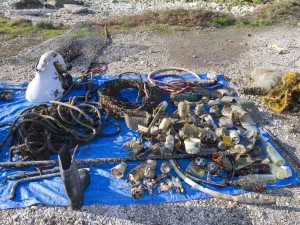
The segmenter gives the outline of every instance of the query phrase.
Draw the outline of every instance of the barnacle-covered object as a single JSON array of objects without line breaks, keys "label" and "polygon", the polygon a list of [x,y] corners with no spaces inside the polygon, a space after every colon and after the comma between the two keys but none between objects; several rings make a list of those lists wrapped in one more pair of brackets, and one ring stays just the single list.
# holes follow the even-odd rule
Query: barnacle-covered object
[{"label": "barnacle-covered object", "polygon": [[131,193],[134,199],[141,199],[144,195],[144,190],[142,185],[140,184],[136,184],[138,185],[130,185]]},{"label": "barnacle-covered object", "polygon": [[225,117],[221,117],[219,120],[219,127],[232,128],[233,128],[233,122],[231,118]]},{"label": "barnacle-covered object", "polygon": [[[145,82],[141,79],[115,79],[105,83],[98,89],[98,93],[102,107],[109,112],[110,117],[124,118],[124,113],[140,111],[146,111],[152,113],[153,109],[162,101],[162,96],[157,90],[157,88]],[[121,90],[131,88],[137,89],[139,93],[138,100],[134,102],[130,102],[124,99],[120,99],[120,94]]]},{"label": "barnacle-covered object", "polygon": [[237,131],[235,130],[230,130],[229,133],[230,141],[232,145],[235,145],[239,143],[240,141],[240,137]]},{"label": "barnacle-covered object", "polygon": [[185,101],[183,101],[179,103],[178,106],[178,113],[181,119],[182,118],[187,118],[189,116],[190,112],[190,108],[189,104]]},{"label": "barnacle-covered object", "polygon": [[184,140],[185,150],[187,153],[192,154],[196,154],[200,152],[201,144],[201,140],[197,138],[188,138]]},{"label": "barnacle-covered object", "polygon": [[182,129],[181,131],[183,132],[180,134],[182,136],[183,134],[183,138],[190,137],[197,137],[201,131],[201,129],[192,124],[190,124],[186,123]]},{"label": "barnacle-covered object", "polygon": [[186,169],[187,172],[193,175],[200,177],[200,178],[204,176],[205,172],[205,170],[200,166],[195,163],[195,161],[191,161],[191,162]]},{"label": "barnacle-covered object", "polygon": [[169,174],[172,168],[170,163],[168,162],[164,162],[161,164],[160,171],[164,174]]},{"label": "barnacle-covered object", "polygon": [[198,136],[201,141],[201,143],[205,143],[210,144],[215,143],[217,139],[217,137],[214,131],[206,129],[202,129],[199,135]]},{"label": "barnacle-covered object", "polygon": [[200,116],[206,113],[204,104],[199,104],[197,105],[196,106],[194,112],[197,116]]},{"label": "barnacle-covered object", "polygon": [[138,127],[138,125],[147,126],[150,120],[151,116],[148,112],[144,111],[129,111],[125,113],[124,112],[124,116],[125,122],[127,127],[131,129],[137,129]]},{"label": "barnacle-covered object", "polygon": [[172,176],[172,181],[177,193],[185,193],[185,190],[179,178],[177,177]]},{"label": "barnacle-covered object", "polygon": [[143,143],[138,141],[130,140],[130,141],[125,143],[124,146],[124,148],[130,151],[132,151],[133,154],[138,154],[144,147]]},{"label": "barnacle-covered object", "polygon": [[111,169],[111,172],[114,177],[119,178],[119,179],[123,177],[126,169],[127,165],[125,162],[121,162],[121,163],[117,165]]}]

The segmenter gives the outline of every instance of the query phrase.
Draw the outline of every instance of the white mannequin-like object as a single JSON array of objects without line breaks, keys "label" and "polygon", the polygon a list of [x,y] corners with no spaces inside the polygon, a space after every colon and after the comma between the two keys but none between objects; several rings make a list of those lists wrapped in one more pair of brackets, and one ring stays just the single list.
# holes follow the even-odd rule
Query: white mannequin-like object
[{"label": "white mannequin-like object", "polygon": [[48,51],[42,55],[36,67],[36,73],[35,77],[29,84],[26,91],[26,99],[30,102],[48,102],[52,100],[57,100],[63,95],[64,91],[61,81],[59,77],[59,72],[67,72],[67,67],[62,56],[54,51]]}]

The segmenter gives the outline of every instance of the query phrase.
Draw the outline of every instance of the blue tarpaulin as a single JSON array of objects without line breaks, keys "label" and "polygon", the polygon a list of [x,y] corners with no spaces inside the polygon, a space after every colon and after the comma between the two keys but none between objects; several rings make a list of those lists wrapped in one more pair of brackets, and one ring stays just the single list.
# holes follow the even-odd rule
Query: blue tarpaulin
[{"label": "blue tarpaulin", "polygon": [[[186,194],[177,194],[175,190],[171,192],[158,192],[157,187],[154,191],[155,195],[151,196],[146,192],[143,198],[139,200],[134,200],[130,193],[129,183],[126,182],[126,178],[121,179],[117,179],[112,176],[109,170],[118,163],[108,164],[90,167],[91,182],[84,194],[84,205],[97,204],[117,204],[121,205],[130,204],[145,204],[184,201],[211,197],[190,187],[183,182],[183,185],[186,190]],[[9,200],[9,195],[12,187],[16,180],[8,181],[4,184],[0,184],[0,209],[17,208],[24,207],[39,203],[47,205],[58,206],[67,206],[68,202],[66,194],[60,177],[56,177],[47,179],[20,184],[17,189],[14,200]],[[121,132],[117,135],[113,137],[100,137],[91,143],[80,146],[75,158],[80,159],[108,157],[130,156],[129,152],[122,147],[128,140],[140,138],[137,130],[131,130],[126,127],[124,120],[118,119],[110,119],[119,123],[121,127]],[[35,104],[26,101],[25,96],[25,91],[20,90],[15,92],[13,102],[0,101],[0,124],[5,123],[12,123],[16,116],[24,109]],[[292,169],[292,177],[286,179],[280,180],[273,184],[268,184],[268,188],[281,187],[300,183],[296,174]],[[239,194],[246,191],[230,186],[221,188],[209,186],[209,188],[228,194]],[[0,168],[0,181],[3,180],[8,176],[22,171],[33,171],[30,168],[21,170]],[[116,76],[103,75],[93,79],[100,85],[109,80],[116,79]],[[2,148],[0,152],[0,161],[8,161],[8,142]],[[1,142],[9,131],[9,127],[0,127],[0,140]],[[67,97],[70,96],[83,94],[85,90],[84,88],[80,90],[72,90]],[[129,162],[126,170],[126,174],[133,168],[141,162]],[[220,74],[217,79],[225,86],[228,85]],[[267,142],[270,140],[267,134],[260,130]],[[181,160],[180,163],[186,166],[189,160]],[[136,76],[127,76],[126,79],[136,78]],[[0,86],[12,85],[5,83],[0,83]],[[57,159],[57,156],[52,155],[50,159]],[[286,159],[285,166],[291,167]],[[108,128],[105,132],[110,132]],[[206,75],[200,75],[202,78]],[[26,84],[21,85],[26,87]]]}]

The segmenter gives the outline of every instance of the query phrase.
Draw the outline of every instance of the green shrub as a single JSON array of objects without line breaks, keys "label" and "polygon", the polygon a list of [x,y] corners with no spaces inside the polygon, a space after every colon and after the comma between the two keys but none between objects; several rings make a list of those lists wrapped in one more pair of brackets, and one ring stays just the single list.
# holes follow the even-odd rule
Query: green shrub
[{"label": "green shrub", "polygon": [[49,30],[57,29],[56,28],[51,21],[45,20],[42,20],[38,21],[36,25],[34,26],[38,28],[40,29]]},{"label": "green shrub", "polygon": [[228,16],[223,16],[225,17],[219,17],[214,21],[218,24],[222,26],[231,26],[236,24],[236,19],[232,17]]},{"label": "green shrub", "polygon": [[21,18],[12,19],[14,20],[9,21],[9,26],[14,27],[23,27],[21,28],[32,26],[32,22],[31,20],[20,17]]},{"label": "green shrub", "polygon": [[136,26],[136,24],[130,21],[124,21],[126,22],[122,23],[122,26],[125,28],[132,28]]}]

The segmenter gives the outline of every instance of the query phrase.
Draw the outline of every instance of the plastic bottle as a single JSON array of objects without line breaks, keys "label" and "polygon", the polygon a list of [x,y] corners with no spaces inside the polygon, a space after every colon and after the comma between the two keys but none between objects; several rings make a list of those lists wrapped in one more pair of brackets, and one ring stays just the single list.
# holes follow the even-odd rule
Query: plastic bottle
[{"label": "plastic bottle", "polygon": [[269,164],[270,168],[272,174],[276,176],[276,178],[280,179],[284,179],[290,177],[291,175],[291,174],[290,170],[287,170],[281,167],[279,167],[273,164]]},{"label": "plastic bottle", "polygon": [[285,161],[280,155],[277,151],[272,145],[272,144],[268,142],[267,144],[266,142],[266,145],[265,150],[267,154],[268,154],[271,161],[277,166],[281,166],[285,164]]}]

